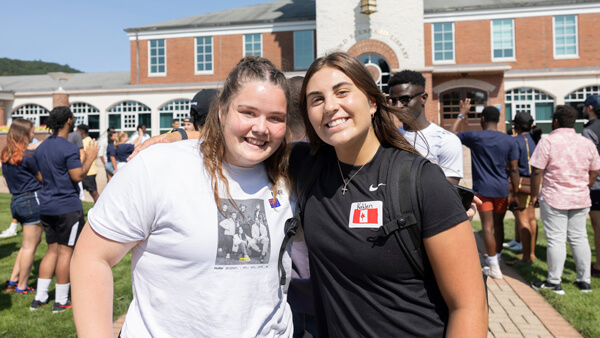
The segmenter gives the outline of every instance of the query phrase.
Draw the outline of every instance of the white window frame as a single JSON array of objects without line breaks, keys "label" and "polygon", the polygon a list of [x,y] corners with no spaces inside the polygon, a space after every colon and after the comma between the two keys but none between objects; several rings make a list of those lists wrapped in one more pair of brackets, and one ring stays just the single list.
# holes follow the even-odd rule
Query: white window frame
[{"label": "white window frame", "polygon": [[578,15],[572,14],[570,15],[557,15],[562,17],[573,16],[575,17],[575,47],[576,51],[575,54],[561,55],[557,55],[556,50],[556,35],[555,37],[556,32],[555,28],[556,24],[556,16],[552,16],[552,35],[553,49],[553,53],[554,59],[579,59],[579,53],[578,20]]},{"label": "white window frame", "polygon": [[[81,124],[85,124],[89,126],[89,121],[88,116],[92,115],[96,115],[100,120],[100,110],[94,106],[88,103],[80,101],[69,103],[69,107],[73,113],[76,118],[75,126]],[[90,128],[88,132],[91,133],[100,133],[100,128]]]},{"label": "white window frame", "polygon": [[[139,114],[145,114],[149,113],[152,114],[152,110],[148,106],[141,102],[134,100],[126,100],[117,103],[111,106],[107,111],[107,117],[110,115],[118,115],[121,121],[121,126],[120,130],[128,132],[136,131],[136,128],[139,123]],[[152,126],[145,126],[149,128],[152,128]],[[128,127],[124,126],[128,123]]]},{"label": "white window frame", "polygon": [[252,35],[259,35],[260,39],[260,56],[263,57],[263,38],[262,33],[248,33],[243,35],[243,53],[242,57],[243,57],[247,56],[246,45],[246,40],[247,36]]},{"label": "white window frame", "polygon": [[[160,116],[162,114],[172,114],[172,120],[179,120],[183,129],[183,119],[189,117],[190,107],[190,99],[175,99],[166,103],[160,107],[158,111]],[[159,128],[160,134],[165,133],[172,129],[172,126],[164,127],[164,128],[160,126],[160,120],[159,122]]]},{"label": "white window frame", "polygon": [[34,103],[25,104],[20,106],[16,109],[12,111],[10,115],[11,124],[14,119],[18,118],[22,118],[31,121],[35,127],[41,127],[40,121],[42,116],[47,117],[49,116],[50,111],[43,106]]},{"label": "white window frame", "polygon": [[315,56],[315,50],[314,43],[315,41],[314,30],[299,30],[293,32],[293,41],[294,63],[294,70],[306,70],[309,68],[310,64],[309,65],[305,67],[301,67],[297,66],[296,61],[297,63],[296,52],[296,33],[301,33],[310,32],[311,40],[312,44],[311,45],[312,59],[311,64],[313,60],[314,62]]},{"label": "white window frame", "polygon": [[[521,105],[529,105],[529,112],[533,118],[535,122],[545,123],[552,122],[552,119],[537,119],[535,107],[535,103],[552,103],[555,109],[557,105],[557,99],[547,92],[539,89],[528,87],[519,87],[511,89],[505,91],[505,101],[505,105],[511,105],[511,120],[516,114],[517,110],[515,106],[520,104]],[[522,90],[522,89],[531,90],[531,93],[526,92],[522,93],[516,92]],[[525,98],[530,94],[531,99]],[[507,97],[510,97],[510,101],[506,100]],[[546,96],[546,99],[543,99],[542,96]],[[540,98],[536,98],[536,96],[540,96]]]},{"label": "white window frame", "polygon": [[513,46],[512,44],[513,56],[511,57],[494,57],[494,21],[504,21],[508,19],[494,19],[490,20],[490,24],[491,48],[491,58],[493,62],[497,62],[516,61],[516,52],[515,29],[515,23],[514,19],[510,19],[511,21],[512,36],[512,40]]},{"label": "white window frame", "polygon": [[432,23],[431,26],[431,32],[432,46],[431,44],[432,62],[434,64],[455,64],[456,62],[456,45],[455,28],[455,24],[454,22],[450,22],[451,23],[452,31],[452,47],[453,59],[451,60],[435,60],[435,28],[434,28],[436,24],[444,24],[449,22],[436,22],[438,23]]},{"label": "white window frame", "polygon": [[[167,39],[151,39],[152,40],[148,40],[148,76],[151,77],[165,77],[167,74]],[[153,73],[151,70],[152,65],[151,61],[152,59],[151,52],[152,46],[151,48],[152,41],[160,41],[158,40],[163,40],[164,42],[164,72],[157,72]],[[159,64],[157,64],[158,68]]]},{"label": "white window frame", "polygon": [[[195,75],[210,75],[214,74],[214,41],[213,36],[198,36],[194,38],[194,67]],[[210,71],[206,70],[198,70],[198,38],[210,38],[210,42],[211,50],[210,54],[211,58],[210,64],[212,69]],[[205,65],[208,62],[204,61]],[[206,53],[204,53],[204,55],[209,55]]]}]

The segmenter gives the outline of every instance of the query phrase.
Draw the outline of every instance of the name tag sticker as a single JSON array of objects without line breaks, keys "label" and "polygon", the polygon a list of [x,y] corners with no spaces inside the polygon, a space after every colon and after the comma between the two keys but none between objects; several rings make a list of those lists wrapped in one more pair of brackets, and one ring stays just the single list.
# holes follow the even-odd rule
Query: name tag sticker
[{"label": "name tag sticker", "polygon": [[366,202],[358,202],[352,203],[350,212],[349,221],[349,228],[378,228],[382,225],[383,209],[383,205],[382,201],[368,201]]}]

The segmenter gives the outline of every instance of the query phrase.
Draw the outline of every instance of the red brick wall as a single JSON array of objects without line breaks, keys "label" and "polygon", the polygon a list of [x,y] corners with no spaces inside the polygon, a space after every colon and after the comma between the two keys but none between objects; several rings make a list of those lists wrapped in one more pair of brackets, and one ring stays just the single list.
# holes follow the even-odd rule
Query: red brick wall
[{"label": "red brick wall", "polygon": [[[140,74],[140,84],[181,83],[216,81],[222,81],[243,56],[243,35],[228,35],[224,36],[213,36],[213,75],[195,75],[195,37],[166,39],[167,62],[166,69],[166,76],[148,77],[148,40],[139,40]],[[267,33],[262,33],[263,45],[263,56],[269,59],[280,69],[284,71],[293,71],[293,32],[289,32]],[[131,40],[131,83],[136,83],[136,42]]]},{"label": "red brick wall", "polygon": [[[578,21],[579,59],[554,60],[553,45],[552,16],[516,18],[514,21],[516,62],[509,62],[513,69],[529,69],[594,66],[600,65],[600,46],[596,43],[589,43],[597,40],[600,36],[600,14],[579,14]],[[455,56],[456,64],[479,64],[492,63],[491,54],[491,33],[490,20],[480,20],[476,21],[465,21],[455,22]],[[427,22],[424,26],[425,65],[432,65],[432,38],[431,34],[432,24]]]},{"label": "red brick wall", "polygon": [[69,106],[69,97],[67,94],[63,93],[54,93],[52,94],[53,104],[53,109],[54,107],[65,106]]}]

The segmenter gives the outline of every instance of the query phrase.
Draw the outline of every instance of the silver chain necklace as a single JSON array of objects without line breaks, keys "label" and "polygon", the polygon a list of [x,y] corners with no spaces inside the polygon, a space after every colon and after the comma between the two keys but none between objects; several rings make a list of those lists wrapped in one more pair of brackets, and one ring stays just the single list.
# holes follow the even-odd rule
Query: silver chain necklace
[{"label": "silver chain necklace", "polygon": [[346,181],[342,172],[341,167],[339,160],[336,159],[337,161],[339,171],[342,179],[344,183],[344,187],[342,189],[343,196],[348,191],[347,187],[350,182],[363,168],[368,162],[364,164]]}]

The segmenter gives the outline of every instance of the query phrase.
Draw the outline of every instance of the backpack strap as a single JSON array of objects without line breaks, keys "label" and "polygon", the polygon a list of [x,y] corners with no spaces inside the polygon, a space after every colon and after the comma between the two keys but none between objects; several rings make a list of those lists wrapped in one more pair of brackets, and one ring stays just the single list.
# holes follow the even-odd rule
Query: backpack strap
[{"label": "backpack strap", "polygon": [[[423,166],[428,160],[420,156],[407,153],[395,152],[390,162],[391,166],[387,171],[386,199],[385,203],[390,215],[391,221],[382,226],[381,230],[386,237],[393,233],[407,259],[417,274],[423,278],[425,275],[425,258],[421,230],[420,208],[419,197],[421,171]],[[416,204],[416,208],[412,207]]]},{"label": "backpack strap", "polygon": [[[314,186],[318,177],[317,173],[320,172],[324,162],[323,159],[324,156],[320,153],[315,156],[314,164],[305,179],[303,178],[301,173],[299,173],[296,185],[297,196],[296,207],[293,217],[286,220],[284,228],[285,234],[279,253],[278,262],[278,267],[280,275],[280,285],[285,285],[287,277],[285,269],[283,266],[283,256],[289,243],[297,233],[298,228],[301,224],[302,212],[305,206],[308,194]],[[298,183],[305,182],[302,186]]]}]

